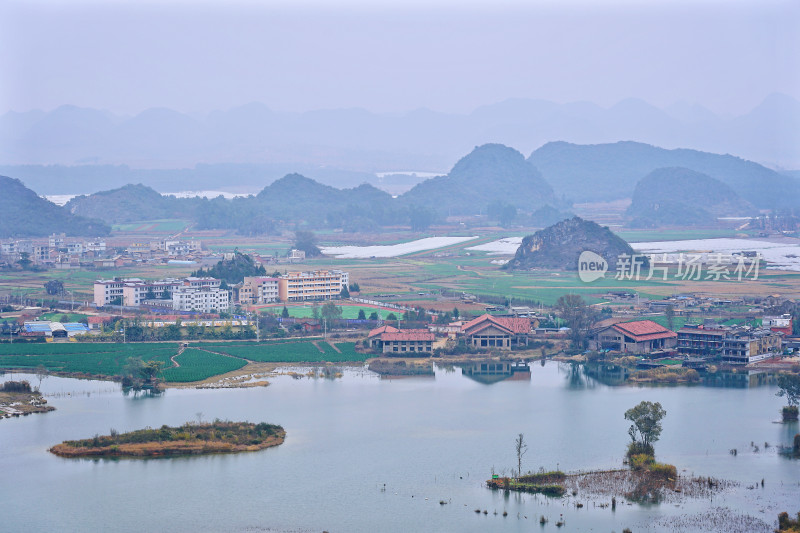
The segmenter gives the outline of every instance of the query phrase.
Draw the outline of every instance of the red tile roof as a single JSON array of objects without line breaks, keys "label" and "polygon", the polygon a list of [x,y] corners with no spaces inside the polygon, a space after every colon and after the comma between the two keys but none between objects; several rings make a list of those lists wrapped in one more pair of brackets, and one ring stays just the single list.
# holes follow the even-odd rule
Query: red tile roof
[{"label": "red tile roof", "polygon": [[485,314],[468,322],[462,326],[462,332],[468,335],[472,335],[481,331],[487,327],[494,326],[510,334],[526,334],[530,332],[530,319],[526,318],[512,317],[495,317],[489,314]]},{"label": "red tile roof", "polygon": [[400,330],[391,326],[385,325],[374,329],[369,332],[368,337],[369,338],[386,333],[391,333],[400,331]]},{"label": "red tile roof", "polygon": [[613,328],[619,332],[632,338],[637,342],[665,338],[678,337],[676,333],[650,320],[643,320],[631,322],[614,324]]},{"label": "red tile roof", "polygon": [[408,330],[397,330],[394,332],[386,332],[381,335],[381,341],[385,342],[389,341],[433,341],[435,338],[434,334],[427,330],[419,329],[410,329]]}]

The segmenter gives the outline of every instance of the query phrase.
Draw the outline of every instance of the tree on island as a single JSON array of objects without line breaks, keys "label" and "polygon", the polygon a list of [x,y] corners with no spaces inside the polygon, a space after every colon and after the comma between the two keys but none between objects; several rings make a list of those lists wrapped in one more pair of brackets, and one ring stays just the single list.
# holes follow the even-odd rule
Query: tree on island
[{"label": "tree on island", "polygon": [[798,403],[800,403],[800,374],[783,373],[778,376],[777,383],[780,390],[775,394],[780,397],[786,397],[788,405],[783,407],[782,412],[783,420],[786,421],[798,420]]},{"label": "tree on island", "polygon": [[628,454],[629,458],[635,455],[643,454],[653,457],[654,453],[653,443],[659,440],[662,429],[661,421],[667,413],[658,402],[654,403],[647,401],[642,401],[636,406],[626,411],[624,417],[626,420],[630,420],[632,423],[628,430],[628,435],[631,437],[632,441],[628,449]]},{"label": "tree on island", "polygon": [[321,255],[321,251],[317,245],[317,239],[314,233],[309,231],[295,231],[295,240],[292,248],[305,252],[307,258],[315,257]]}]

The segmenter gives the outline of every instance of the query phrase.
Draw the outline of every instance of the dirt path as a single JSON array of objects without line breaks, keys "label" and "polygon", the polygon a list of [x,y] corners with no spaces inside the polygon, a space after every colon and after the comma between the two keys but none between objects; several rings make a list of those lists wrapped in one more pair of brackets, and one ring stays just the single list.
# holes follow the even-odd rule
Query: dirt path
[{"label": "dirt path", "polygon": [[177,362],[176,357],[183,353],[183,352],[185,348],[182,342],[180,345],[177,353],[170,357],[170,360],[173,364],[172,368],[179,368],[180,364]]},{"label": "dirt path", "polygon": [[[312,341],[312,343],[320,352],[324,354],[325,353],[324,349],[321,348],[318,343],[320,341]],[[329,342],[328,344],[330,344]]]}]

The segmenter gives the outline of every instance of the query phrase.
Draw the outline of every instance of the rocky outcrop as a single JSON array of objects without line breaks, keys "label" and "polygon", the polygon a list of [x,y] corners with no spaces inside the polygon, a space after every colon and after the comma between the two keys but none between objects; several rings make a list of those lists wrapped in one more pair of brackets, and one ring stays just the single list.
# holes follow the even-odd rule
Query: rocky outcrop
[{"label": "rocky outcrop", "polygon": [[570,219],[564,220],[524,238],[514,257],[504,268],[514,270],[546,269],[569,270],[577,270],[579,255],[585,251],[592,251],[602,256],[613,270],[618,258],[622,253],[631,255],[635,253],[628,243],[616,235],[607,228],[576,216]]}]

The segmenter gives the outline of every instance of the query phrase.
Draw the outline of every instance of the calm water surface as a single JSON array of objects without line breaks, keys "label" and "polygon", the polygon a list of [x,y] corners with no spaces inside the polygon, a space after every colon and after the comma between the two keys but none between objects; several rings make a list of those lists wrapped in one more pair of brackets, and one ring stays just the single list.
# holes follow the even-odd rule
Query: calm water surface
[{"label": "calm water surface", "polygon": [[[0,531],[323,531],[338,532],[479,531],[623,531],[694,531],[698,522],[684,519],[677,530],[670,525],[672,517],[708,513],[744,513],[763,520],[768,531],[779,511],[800,512],[800,463],[778,455],[775,444],[788,444],[799,427],[774,423],[783,402],[772,385],[737,388],[707,387],[608,387],[561,364],[533,365],[531,379],[484,384],[462,376],[460,370],[438,369],[435,377],[386,380],[360,369],[348,370],[337,380],[274,378],[268,388],[228,390],[170,390],[158,397],[124,395],[115,383],[49,377],[41,386],[56,412],[0,421]],[[621,504],[615,512],[591,505],[577,510],[573,498],[551,500],[541,496],[495,493],[482,486],[493,470],[509,472],[516,465],[514,438],[523,432],[529,445],[522,468],[597,469],[619,467],[628,439],[624,411],[643,400],[660,401],[667,411],[662,437],[655,447],[660,460],[674,464],[684,473],[736,480],[742,485],[710,501],[645,506]],[[49,454],[46,448],[64,440],[143,428],[181,424],[199,418],[209,420],[216,418],[282,424],[287,431],[286,443],[274,449],[235,455],[143,460],[66,460]],[[545,527],[538,524],[540,514],[551,519]],[[561,529],[554,526],[562,514],[566,523]]]}]

